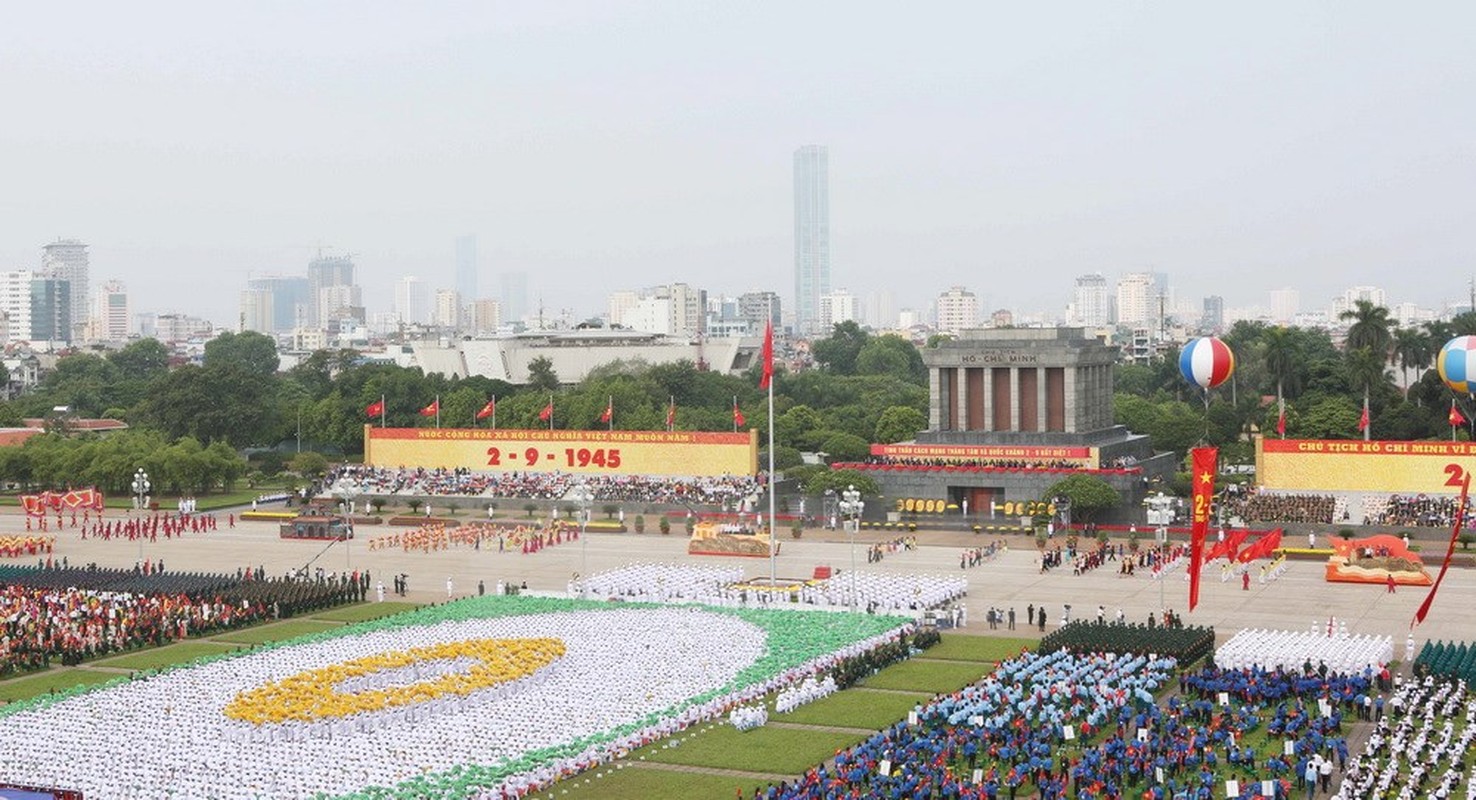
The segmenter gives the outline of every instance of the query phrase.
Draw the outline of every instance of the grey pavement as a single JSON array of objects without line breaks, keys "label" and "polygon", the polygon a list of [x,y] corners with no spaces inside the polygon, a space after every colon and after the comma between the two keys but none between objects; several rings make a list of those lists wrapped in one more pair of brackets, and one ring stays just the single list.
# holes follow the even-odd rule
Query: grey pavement
[{"label": "grey pavement", "polygon": [[[1040,636],[1023,624],[1026,605],[1046,606],[1052,631],[1060,621],[1063,604],[1072,604],[1072,619],[1092,619],[1100,602],[1111,617],[1120,606],[1130,621],[1141,622],[1164,601],[1190,624],[1214,625],[1221,642],[1243,627],[1302,630],[1333,615],[1346,620],[1351,633],[1393,635],[1397,659],[1401,658],[1409,623],[1428,589],[1404,586],[1389,595],[1382,585],[1329,584],[1323,580],[1323,561],[1292,561],[1281,579],[1243,591],[1239,581],[1221,582],[1217,566],[1206,569],[1198,610],[1187,613],[1187,583],[1179,570],[1161,585],[1145,576],[1117,577],[1115,562],[1082,576],[1072,576],[1069,568],[1038,573],[1034,540],[1021,536],[919,531],[917,549],[889,554],[879,564],[865,564],[865,543],[895,537],[896,533],[866,532],[859,535],[855,554],[861,570],[965,575],[969,582],[967,633]],[[164,561],[168,571],[235,571],[237,567],[263,565],[269,575],[281,575],[323,553],[312,565],[335,571],[367,569],[389,589],[391,573],[409,574],[410,599],[422,602],[444,602],[446,578],[450,577],[457,597],[475,594],[480,579],[490,593],[497,580],[524,582],[533,590],[564,591],[576,572],[605,570],[638,561],[736,564],[751,578],[768,575],[767,559],[687,556],[685,535],[590,533],[585,539],[526,555],[517,551],[497,552],[496,545],[426,553],[368,549],[366,540],[394,532],[390,527],[359,525],[355,541],[326,548],[324,542],[278,539],[276,523],[240,521],[230,530],[222,513],[219,531],[154,542],[81,540],[76,530],[51,531],[57,538],[55,558],[66,556],[72,564],[92,562],[111,567],[132,567],[139,557]],[[1476,570],[1451,568],[1428,621],[1416,631],[1416,639],[1476,640],[1469,614],[1476,605]],[[849,570],[850,546],[839,532],[808,531],[800,541],[784,536],[777,569],[779,577],[808,577],[819,564]],[[961,572],[958,557],[964,548],[1002,538],[1011,549],[989,562]],[[1018,631],[988,631],[984,612],[990,606],[1015,609],[1020,619]],[[0,514],[0,535],[25,533],[23,518],[15,512]],[[1425,556],[1432,575],[1438,566],[1429,548]]]}]

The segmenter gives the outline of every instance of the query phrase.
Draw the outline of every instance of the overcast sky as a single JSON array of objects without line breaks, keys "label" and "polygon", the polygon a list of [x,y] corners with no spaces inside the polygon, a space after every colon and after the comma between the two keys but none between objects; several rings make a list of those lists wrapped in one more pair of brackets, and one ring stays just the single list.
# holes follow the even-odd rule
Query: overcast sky
[{"label": "overcast sky", "polygon": [[953,283],[976,290],[988,308],[1061,309],[1076,275],[1164,270],[1180,295],[1222,294],[1231,306],[1266,302],[1266,290],[1293,285],[1308,309],[1354,283],[1385,286],[1391,300],[1437,305],[1464,297],[1476,263],[1476,3],[1298,3],[625,3],[355,2],[8,4],[0,21],[0,269],[36,267],[42,243],[71,236],[92,245],[92,280],[125,279],[138,310],[186,310],[232,326],[247,275],[300,274],[318,244],[355,254],[370,311],[388,310],[394,278],[417,273],[434,287],[453,286],[453,238],[477,234],[483,295],[494,296],[500,271],[526,270],[534,302],[594,314],[615,289],[684,280],[720,294],[771,287],[792,300],[792,152],[803,143],[829,146],[833,284],[861,295],[890,288],[900,306],[921,305]]}]

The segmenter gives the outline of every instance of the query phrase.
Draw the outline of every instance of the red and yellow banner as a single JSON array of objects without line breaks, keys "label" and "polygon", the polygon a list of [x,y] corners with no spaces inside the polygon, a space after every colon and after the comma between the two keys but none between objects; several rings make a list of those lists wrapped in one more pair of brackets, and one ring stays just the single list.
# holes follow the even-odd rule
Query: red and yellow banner
[{"label": "red and yellow banner", "polygon": [[1190,582],[1188,608],[1192,612],[1198,603],[1200,574],[1204,558],[1204,547],[1213,501],[1215,477],[1217,473],[1217,448],[1198,447],[1191,450],[1191,478],[1192,482],[1191,505],[1191,541]]},{"label": "red and yellow banner", "polygon": [[430,428],[378,428],[366,424],[364,453],[366,465],[391,468],[468,469],[477,472],[558,472],[593,474],[712,477],[727,475],[752,475],[757,473],[757,431],[736,432],[594,431]]},{"label": "red and yellow banner", "polygon": [[1257,481],[1263,488],[1280,491],[1338,491],[1404,494],[1438,493],[1453,469],[1469,469],[1476,459],[1476,443],[1462,442],[1262,439],[1257,441]]},{"label": "red and yellow banner", "polygon": [[922,458],[963,461],[985,460],[1064,461],[1078,462],[1083,466],[1094,467],[1097,463],[1096,448],[1084,447],[1014,446],[892,444],[872,444],[871,455],[904,458]]}]

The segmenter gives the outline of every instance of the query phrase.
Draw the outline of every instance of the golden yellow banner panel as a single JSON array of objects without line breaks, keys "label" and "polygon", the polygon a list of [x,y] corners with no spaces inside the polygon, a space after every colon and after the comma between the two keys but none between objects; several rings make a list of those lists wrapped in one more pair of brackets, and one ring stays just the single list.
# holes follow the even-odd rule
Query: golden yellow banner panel
[{"label": "golden yellow banner panel", "polygon": [[592,431],[424,428],[380,428],[365,426],[365,464],[385,468],[465,469],[477,472],[556,472],[589,474],[714,477],[725,475],[752,475],[757,473],[757,432]]},{"label": "golden yellow banner panel", "polygon": [[1448,481],[1476,467],[1476,444],[1459,442],[1323,440],[1259,440],[1257,444],[1257,482],[1265,489],[1288,491],[1337,491],[1397,494],[1451,494],[1459,490]]}]

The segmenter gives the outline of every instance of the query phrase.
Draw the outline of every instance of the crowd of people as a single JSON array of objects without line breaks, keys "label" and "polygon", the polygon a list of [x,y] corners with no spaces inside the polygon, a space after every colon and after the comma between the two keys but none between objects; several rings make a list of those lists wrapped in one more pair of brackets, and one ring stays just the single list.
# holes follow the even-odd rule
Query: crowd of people
[{"label": "crowd of people", "polygon": [[437,522],[399,530],[371,538],[367,542],[370,551],[399,549],[405,552],[427,553],[459,548],[486,549],[501,552],[512,550],[528,554],[579,539],[579,527],[570,523],[556,521],[546,524],[519,524],[512,527],[480,522],[474,522],[453,526]]},{"label": "crowd of people", "polygon": [[1397,798],[1403,800],[1458,797],[1463,789],[1465,797],[1476,797],[1476,770],[1468,767],[1469,756],[1476,741],[1476,702],[1464,681],[1428,676],[1421,681],[1404,683],[1390,700],[1390,715],[1379,714],[1362,752],[1350,760],[1334,800],[1356,800],[1362,798]]},{"label": "crowd of people", "polygon": [[1261,491],[1254,487],[1245,488],[1237,487],[1236,491],[1227,491],[1223,500],[1223,511],[1226,518],[1238,518],[1246,522],[1258,521],[1263,522],[1327,524],[1345,521],[1349,518],[1346,499],[1332,495],[1288,493]]},{"label": "crowd of people", "polygon": [[[1431,496],[1420,494],[1416,495],[1392,495],[1387,498],[1377,497],[1366,497],[1364,504],[1364,524],[1373,525],[1449,528],[1453,525],[1458,508],[1458,498],[1451,496]],[[1468,510],[1463,524],[1468,525],[1476,521],[1476,511]]]},{"label": "crowd of people", "polygon": [[54,550],[56,540],[55,536],[0,536],[0,557],[7,558],[33,557],[39,555],[51,554]]},{"label": "crowd of people", "polygon": [[157,645],[292,614],[302,610],[362,599],[362,589],[282,580],[238,582],[224,575],[153,572],[64,567],[59,564],[49,568],[29,569],[7,568],[0,576],[0,675],[45,668],[54,662],[69,665],[108,654]]},{"label": "crowd of people", "polygon": [[500,497],[555,501],[565,499],[576,485],[583,484],[592,490],[595,501],[714,506],[734,510],[742,510],[764,491],[765,481],[762,476],[727,475],[712,477],[680,477],[584,475],[562,472],[477,472],[465,469],[392,468],[347,464],[336,467],[323,480],[323,491],[332,494],[346,489],[369,495]]},{"label": "crowd of people", "polygon": [[965,549],[960,555],[960,570],[976,567],[993,560],[996,555],[1007,550],[1009,545],[1003,540],[995,540],[984,546]]},{"label": "crowd of people", "polygon": [[[873,467],[912,467],[954,469],[967,468],[1014,471],[1025,470],[1077,471],[1094,469],[1091,465],[1083,461],[1063,459],[977,458],[936,458],[905,456],[872,455],[860,462],[850,462],[835,465],[836,468]],[[1135,467],[1136,462],[1129,464],[1124,460],[1120,465],[1116,462],[1101,464],[1100,469],[1127,469]]]},{"label": "crowd of people", "polygon": [[1349,634],[1345,621],[1331,619],[1328,623],[1314,622],[1309,631],[1242,629],[1216,651],[1215,662],[1222,667],[1237,669],[1250,668],[1291,670],[1317,663],[1325,665],[1334,672],[1361,672],[1365,670],[1379,671],[1394,658],[1393,640],[1391,636]]},{"label": "crowd of people", "polygon": [[900,552],[913,551],[916,547],[916,536],[906,536],[875,543],[867,548],[867,564],[881,562],[886,555]]}]

